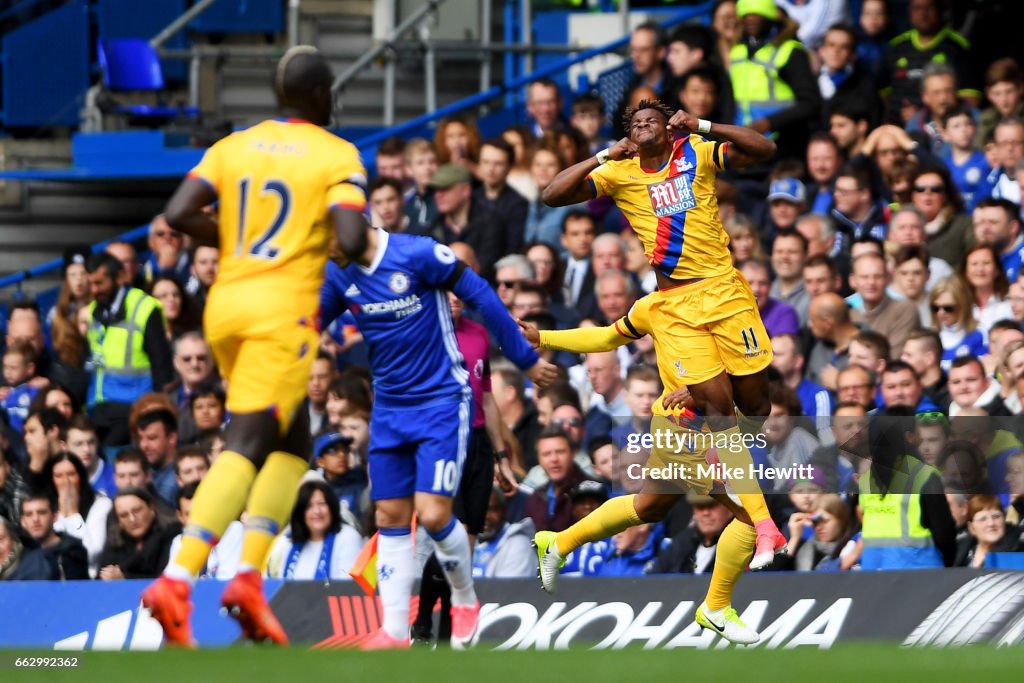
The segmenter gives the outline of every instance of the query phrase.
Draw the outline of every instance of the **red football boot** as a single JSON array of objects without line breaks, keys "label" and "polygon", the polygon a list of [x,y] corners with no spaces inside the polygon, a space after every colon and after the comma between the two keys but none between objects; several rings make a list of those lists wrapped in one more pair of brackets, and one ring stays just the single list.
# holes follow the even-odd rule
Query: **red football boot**
[{"label": "red football boot", "polygon": [[142,605],[149,609],[152,616],[162,627],[166,644],[190,649],[197,647],[192,635],[190,620],[192,605],[190,598],[191,588],[188,582],[161,575],[156,581],[149,585],[142,595]]},{"label": "red football boot", "polygon": [[244,637],[255,642],[270,641],[279,645],[288,645],[287,635],[272,611],[265,598],[262,587],[262,578],[258,572],[251,570],[238,573],[223,592],[221,603],[231,616],[238,621]]}]

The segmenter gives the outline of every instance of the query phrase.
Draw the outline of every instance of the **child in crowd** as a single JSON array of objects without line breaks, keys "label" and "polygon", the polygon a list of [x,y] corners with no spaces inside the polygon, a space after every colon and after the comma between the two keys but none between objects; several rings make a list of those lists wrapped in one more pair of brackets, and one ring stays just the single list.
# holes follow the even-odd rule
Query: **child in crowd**
[{"label": "child in crowd", "polygon": [[942,159],[950,171],[953,181],[962,196],[967,212],[972,211],[977,201],[985,195],[983,185],[991,170],[984,153],[974,145],[976,126],[970,108],[958,103],[941,116],[941,135],[947,146],[947,150]]},{"label": "child in crowd", "polygon": [[412,231],[430,224],[436,218],[437,209],[432,190],[428,186],[429,181],[437,169],[438,165],[437,154],[433,144],[422,138],[414,138],[407,143],[405,150],[406,172],[413,182],[413,187],[405,198],[405,213],[409,220],[408,230]]},{"label": "child in crowd", "polygon": [[89,475],[90,485],[95,492],[112,498],[117,492],[114,476],[113,466],[105,462],[99,455],[99,441],[95,427],[85,415],[75,415],[69,422],[66,441],[67,450],[78,457],[81,461]]},{"label": "child in crowd", "polygon": [[584,136],[588,144],[590,154],[595,154],[611,144],[606,135],[603,134],[606,122],[602,99],[595,93],[586,93],[577,97],[572,104],[572,115],[569,123]]},{"label": "child in crowd", "polygon": [[226,401],[225,392],[219,386],[212,384],[199,386],[190,399],[190,408],[194,422],[200,433],[221,428],[225,421],[226,415]]},{"label": "child in crowd", "polygon": [[0,388],[3,409],[7,414],[9,423],[14,430],[21,432],[29,411],[29,407],[38,390],[29,383],[36,375],[35,354],[28,342],[16,341],[11,343],[3,356],[3,377],[8,386]]}]

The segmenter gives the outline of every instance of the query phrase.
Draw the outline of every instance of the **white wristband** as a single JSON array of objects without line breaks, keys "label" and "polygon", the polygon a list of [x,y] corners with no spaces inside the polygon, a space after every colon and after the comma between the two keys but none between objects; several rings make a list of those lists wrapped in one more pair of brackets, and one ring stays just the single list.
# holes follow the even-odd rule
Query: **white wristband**
[{"label": "white wristband", "polygon": [[610,157],[610,153],[608,147],[596,153],[595,156],[600,166],[608,162]]},{"label": "white wristband", "polygon": [[711,129],[711,122],[707,120],[702,119],[698,119],[698,125],[697,130],[701,133],[710,133]]}]

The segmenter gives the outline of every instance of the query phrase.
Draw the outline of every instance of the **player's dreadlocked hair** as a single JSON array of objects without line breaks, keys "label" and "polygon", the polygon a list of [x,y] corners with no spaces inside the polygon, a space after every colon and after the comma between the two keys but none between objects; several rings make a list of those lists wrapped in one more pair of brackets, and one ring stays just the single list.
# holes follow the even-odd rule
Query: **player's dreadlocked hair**
[{"label": "player's dreadlocked hair", "polygon": [[622,124],[624,129],[628,134],[631,128],[631,122],[634,115],[639,111],[647,109],[652,109],[657,111],[663,115],[667,122],[675,112],[667,105],[658,99],[651,100],[645,99],[640,101],[636,107],[627,107],[624,112],[622,119]]}]

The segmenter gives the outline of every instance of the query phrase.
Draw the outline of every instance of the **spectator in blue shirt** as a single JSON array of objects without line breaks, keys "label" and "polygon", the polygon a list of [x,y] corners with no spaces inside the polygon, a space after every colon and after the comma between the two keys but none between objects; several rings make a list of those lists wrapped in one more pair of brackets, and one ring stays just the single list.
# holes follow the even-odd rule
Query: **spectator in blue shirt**
[{"label": "spectator in blue shirt", "polygon": [[833,408],[834,399],[826,388],[805,378],[803,372],[806,359],[798,337],[792,334],[781,334],[771,338],[774,355],[772,365],[780,373],[785,384],[795,392],[801,403],[803,414],[814,419],[819,435],[828,430]]},{"label": "spectator in blue shirt", "polygon": [[941,115],[942,137],[946,144],[941,157],[951,173],[952,178],[963,199],[967,211],[971,211],[982,197],[982,193],[986,178],[991,170],[985,154],[973,144],[976,126],[971,110],[963,104],[956,104]]},{"label": "spectator in blue shirt", "polygon": [[662,523],[648,523],[627,528],[614,537],[614,552],[602,563],[599,576],[640,576],[651,570],[664,534]]},{"label": "spectator in blue shirt", "polygon": [[38,390],[30,384],[35,375],[35,352],[27,342],[18,340],[9,345],[3,356],[3,378],[7,385],[0,389],[3,410],[7,413],[8,421],[12,428],[20,432],[28,415],[30,405]]},{"label": "spectator in blue shirt", "polygon": [[152,285],[156,279],[162,276],[171,277],[183,286],[188,281],[190,274],[190,265],[188,252],[184,247],[184,239],[182,234],[170,227],[164,215],[160,214],[152,220],[149,230],[148,245],[151,252],[143,264],[143,274],[147,284]]},{"label": "spectator in blue shirt", "polygon": [[1010,284],[1016,282],[1019,276],[1024,258],[1024,236],[1021,232],[1020,207],[1009,200],[986,197],[977,202],[972,213],[974,235],[977,242],[992,244],[999,253],[1002,267]]}]

